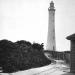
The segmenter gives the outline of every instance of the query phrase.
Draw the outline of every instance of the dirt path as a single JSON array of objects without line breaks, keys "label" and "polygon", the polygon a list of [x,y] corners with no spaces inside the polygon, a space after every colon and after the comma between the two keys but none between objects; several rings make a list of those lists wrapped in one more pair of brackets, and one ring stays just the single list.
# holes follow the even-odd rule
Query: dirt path
[{"label": "dirt path", "polygon": [[62,61],[57,61],[57,63],[52,65],[54,66],[53,67],[46,70],[38,73],[36,74],[33,75],[59,75],[64,74],[70,71],[70,68],[62,63]]}]

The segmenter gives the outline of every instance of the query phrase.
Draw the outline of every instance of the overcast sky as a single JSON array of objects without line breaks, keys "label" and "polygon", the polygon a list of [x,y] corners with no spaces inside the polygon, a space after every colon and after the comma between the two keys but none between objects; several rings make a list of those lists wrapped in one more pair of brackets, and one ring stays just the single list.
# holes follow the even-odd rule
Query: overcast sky
[{"label": "overcast sky", "polygon": [[[50,1],[51,0],[0,0],[0,40],[3,39],[7,39],[13,41],[22,40],[26,40],[32,42],[44,43],[45,47],[46,45],[47,38],[48,24],[48,9]],[[55,10],[55,23],[56,39],[56,44],[57,50],[62,51],[66,50],[70,50],[70,41],[66,40],[66,37],[71,34],[75,33],[75,0],[54,0],[56,12]]]}]

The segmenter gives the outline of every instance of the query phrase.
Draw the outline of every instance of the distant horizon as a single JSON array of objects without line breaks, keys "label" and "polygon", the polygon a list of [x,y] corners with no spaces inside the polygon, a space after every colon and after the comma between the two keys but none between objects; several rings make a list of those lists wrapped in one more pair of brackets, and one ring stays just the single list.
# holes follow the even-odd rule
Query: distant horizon
[{"label": "distant horizon", "polygon": [[[35,41],[31,42],[27,40],[22,39],[13,41],[8,39],[0,39],[0,41],[3,40],[9,40],[7,41],[15,42],[23,40],[29,42],[33,44],[34,43],[42,44],[42,43],[37,42]],[[60,51],[61,50],[56,50],[54,51],[63,52],[62,50]],[[53,50],[48,50],[44,48],[45,51],[51,51]],[[71,51],[69,50],[63,50],[66,51]],[[43,42],[43,46],[44,44]]]}]

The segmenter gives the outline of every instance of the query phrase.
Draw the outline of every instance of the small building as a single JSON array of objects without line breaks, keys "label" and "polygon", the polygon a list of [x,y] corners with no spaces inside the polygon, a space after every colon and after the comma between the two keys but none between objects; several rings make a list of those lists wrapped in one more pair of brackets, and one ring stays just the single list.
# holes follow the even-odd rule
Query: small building
[{"label": "small building", "polygon": [[75,34],[73,34],[69,36],[68,35],[67,39],[70,40],[71,45],[70,49],[71,47],[70,51],[71,49],[70,58],[70,72],[71,72],[75,73]]}]

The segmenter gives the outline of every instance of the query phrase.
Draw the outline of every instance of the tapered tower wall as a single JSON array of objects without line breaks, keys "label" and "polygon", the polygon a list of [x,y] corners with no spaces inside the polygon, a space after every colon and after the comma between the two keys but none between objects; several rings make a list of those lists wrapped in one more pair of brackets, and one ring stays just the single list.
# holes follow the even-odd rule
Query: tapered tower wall
[{"label": "tapered tower wall", "polygon": [[47,41],[47,45],[46,49],[48,50],[52,50],[55,51],[56,50],[56,46],[55,33],[55,12],[54,5],[53,1],[51,1],[50,6],[48,9],[49,14],[48,25],[48,32]]}]

